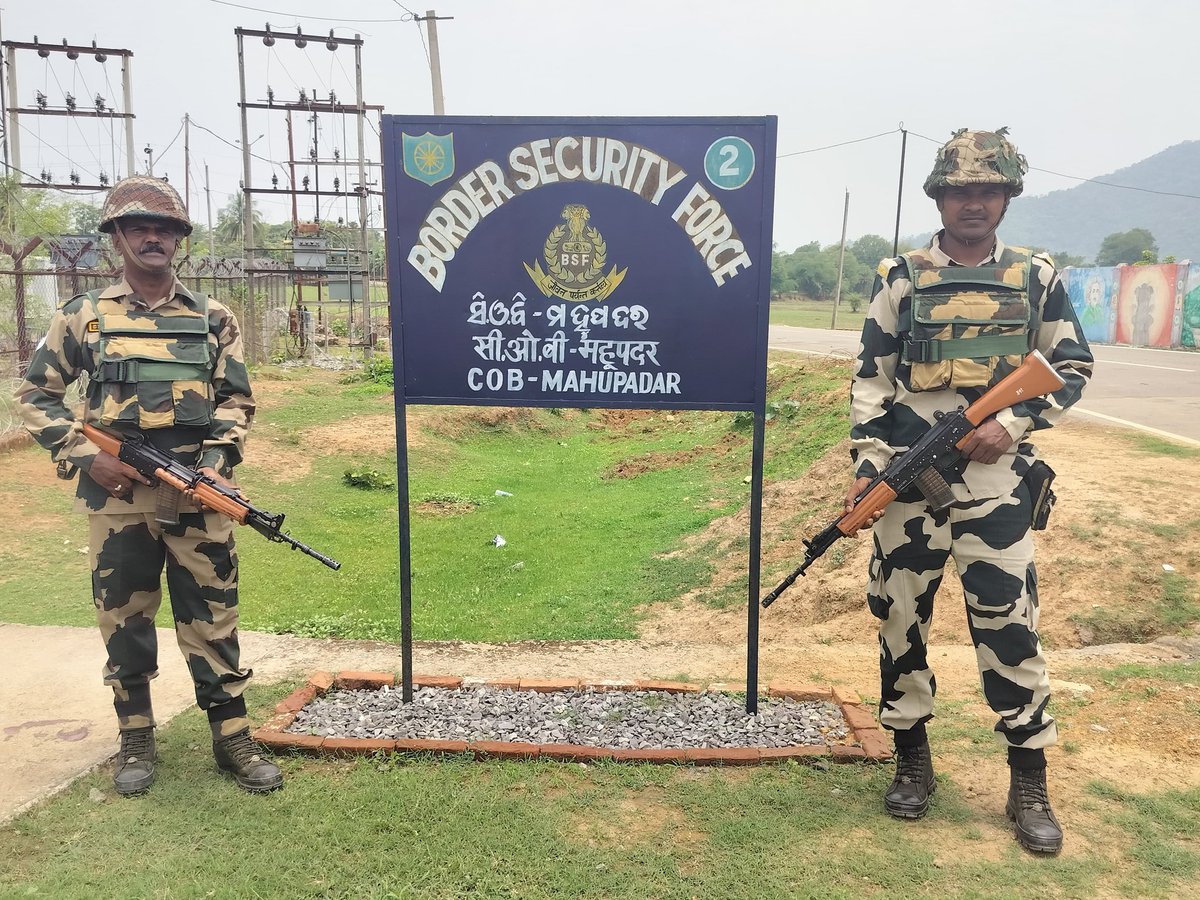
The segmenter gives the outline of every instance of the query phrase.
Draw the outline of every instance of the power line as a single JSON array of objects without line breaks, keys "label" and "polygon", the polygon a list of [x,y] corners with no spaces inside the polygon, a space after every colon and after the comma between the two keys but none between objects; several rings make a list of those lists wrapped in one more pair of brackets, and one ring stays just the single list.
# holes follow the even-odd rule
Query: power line
[{"label": "power line", "polygon": [[[1129,185],[1124,185],[1081,176],[1077,176],[1037,167],[1029,166],[1029,170],[1041,172],[1082,182],[1091,183],[1103,186],[1152,194],[1200,200],[1200,195],[1195,195],[1177,192],[1163,191]],[[941,146],[944,142],[938,140],[910,130],[909,133],[935,144]]]},{"label": "power line", "polygon": [[166,154],[178,139],[183,130],[184,126],[182,120],[178,131],[166,148],[159,152],[160,158],[166,155]]},{"label": "power line", "polygon": [[[51,243],[47,239],[57,236],[57,232],[47,227],[45,221],[41,220],[22,200],[20,194],[21,188],[15,187],[6,192],[8,199],[15,201],[32,223],[40,229],[39,237],[43,239],[43,243]],[[0,161],[0,165],[4,165],[8,170],[19,172],[33,179],[33,176],[21,169],[18,169],[7,163]]]},{"label": "power line", "polygon": [[[44,146],[58,154],[70,164],[76,166],[86,174],[94,178],[98,178],[98,175],[89,169],[73,160],[70,156],[59,149],[52,143],[43,140],[41,136],[40,131],[35,133],[27,126],[23,123],[19,123],[19,128],[37,139],[39,143],[39,147]],[[39,149],[39,162],[41,158]]]},{"label": "power line", "polygon": [[1200,195],[1194,195],[1176,192],[1163,191],[1113,183],[1061,173],[1046,169],[1030,166],[1031,170],[1104,186],[1147,193],[1200,200]]},{"label": "power line", "polygon": [[809,149],[781,154],[777,154],[777,159],[817,152],[871,140],[897,133],[901,130],[897,128],[888,131],[873,135]]},{"label": "power line", "polygon": [[431,65],[428,46],[427,46],[424,32],[421,28],[421,18],[416,13],[399,2],[399,0],[393,0],[393,2],[411,16],[413,21],[418,25],[418,32],[427,61],[427,65]]},{"label": "power line", "polygon": [[409,18],[361,19],[341,17],[327,17],[285,12],[260,8],[233,3],[226,0],[210,0],[210,2],[231,7],[273,15],[286,16],[292,16],[299,19],[307,19],[321,21],[370,23],[392,23],[409,21]]},{"label": "power line", "polygon": [[[240,151],[242,150],[241,145],[229,140],[212,130],[200,124],[194,118],[190,120],[192,125],[208,133],[224,143]],[[282,167],[277,161],[257,155],[251,151],[250,156],[261,161],[268,163],[274,166]]]}]

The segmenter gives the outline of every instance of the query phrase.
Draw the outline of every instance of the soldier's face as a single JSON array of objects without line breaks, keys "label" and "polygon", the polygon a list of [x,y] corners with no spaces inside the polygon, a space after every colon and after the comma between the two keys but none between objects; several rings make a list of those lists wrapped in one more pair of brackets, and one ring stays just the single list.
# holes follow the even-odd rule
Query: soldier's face
[{"label": "soldier's face", "polygon": [[117,248],[128,265],[131,253],[142,267],[151,271],[169,268],[172,259],[178,247],[179,239],[178,229],[172,223],[153,218],[132,216],[121,220],[118,225],[125,241],[117,241]]},{"label": "soldier's face", "polygon": [[951,236],[965,243],[974,243],[990,236],[996,229],[1005,212],[1007,197],[1006,189],[1000,185],[981,184],[962,186],[949,186],[944,189],[938,205],[944,227]]}]

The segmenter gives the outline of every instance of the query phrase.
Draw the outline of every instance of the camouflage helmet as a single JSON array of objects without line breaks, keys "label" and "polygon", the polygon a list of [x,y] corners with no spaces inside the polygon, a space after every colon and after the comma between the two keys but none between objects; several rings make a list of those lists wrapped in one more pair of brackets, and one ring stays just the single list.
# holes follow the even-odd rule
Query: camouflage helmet
[{"label": "camouflage helmet", "polygon": [[934,166],[923,187],[926,194],[935,200],[939,190],[949,186],[962,186],[974,184],[1001,184],[1009,187],[1011,197],[1021,195],[1023,188],[1023,174],[1029,170],[1026,159],[1007,138],[1007,127],[1003,127],[994,132],[987,131],[960,129],[938,151]]},{"label": "camouflage helmet", "polygon": [[177,224],[185,235],[192,233],[192,227],[179,194],[167,181],[147,176],[131,176],[117,182],[109,191],[101,212],[100,231],[110,234],[114,232],[116,220],[129,216],[168,220]]}]

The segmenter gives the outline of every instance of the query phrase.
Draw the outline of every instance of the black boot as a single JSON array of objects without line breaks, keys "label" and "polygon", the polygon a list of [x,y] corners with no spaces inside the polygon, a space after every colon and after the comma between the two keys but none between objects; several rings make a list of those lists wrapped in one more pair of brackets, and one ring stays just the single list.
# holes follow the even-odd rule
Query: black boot
[{"label": "black boot", "polygon": [[936,789],[936,782],[928,741],[915,746],[907,747],[896,746],[896,774],[890,787],[884,796],[884,802],[887,812],[896,818],[919,819],[925,815],[929,806],[929,799]]},{"label": "black boot", "polygon": [[1028,850],[1039,853],[1055,854],[1062,848],[1063,832],[1051,809],[1047,791],[1046,768],[1027,769],[1013,766],[1010,770],[1010,788],[1006,808],[1006,815],[1014,824],[1016,837],[1021,846]]},{"label": "black boot", "polygon": [[283,782],[281,770],[273,763],[262,758],[263,751],[250,736],[248,729],[244,729],[230,736],[214,741],[213,750],[216,761],[221,770],[233,774],[238,785],[249,792],[268,792],[281,787]]},{"label": "black boot", "polygon": [[1056,853],[1062,849],[1062,828],[1050,807],[1050,795],[1046,789],[1046,767],[1038,769],[1020,769],[1013,766],[1009,771],[1008,804],[1004,810],[1013,824],[1019,844],[1035,853]]},{"label": "black boot", "polygon": [[117,793],[123,795],[137,794],[149,789],[155,778],[154,765],[157,759],[154,728],[152,726],[120,731],[121,746],[114,764],[113,782]]}]

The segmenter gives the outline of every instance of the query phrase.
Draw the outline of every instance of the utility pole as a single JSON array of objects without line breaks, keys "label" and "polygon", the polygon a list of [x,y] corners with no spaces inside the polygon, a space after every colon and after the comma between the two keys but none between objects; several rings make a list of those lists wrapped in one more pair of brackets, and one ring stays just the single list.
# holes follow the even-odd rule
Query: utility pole
[{"label": "utility pole", "polygon": [[[365,147],[365,109],[363,105],[363,90],[361,56],[361,43],[355,43],[355,59],[357,144],[358,156],[359,226],[360,265],[364,273],[362,277],[364,325],[363,335],[364,359],[369,360],[372,356],[372,315],[370,297],[370,284],[368,246],[367,217],[368,206],[366,188]],[[359,34],[354,37],[359,41]]]},{"label": "utility pole", "polygon": [[292,111],[288,109],[286,123],[288,150],[289,176],[289,183],[292,205],[292,227],[294,232],[299,221],[298,216],[298,205],[297,201],[298,195],[295,189],[296,178],[292,120]]},{"label": "utility pole", "polygon": [[[185,211],[190,221],[190,115],[185,112],[184,123],[184,141],[185,169],[184,192],[183,196]],[[190,256],[190,233],[185,239],[185,256]]]},{"label": "utility pole", "polygon": [[[9,169],[9,145],[7,124],[4,119],[7,110],[6,87],[7,78],[4,69],[5,61],[2,54],[0,54],[0,136],[2,136],[3,161],[5,168],[4,177],[7,177]],[[2,25],[0,25],[0,48],[3,48],[2,31]]]},{"label": "utility pole", "polygon": [[[250,144],[248,134],[243,36],[240,29],[235,29],[237,40],[237,52],[239,75],[241,126],[241,140],[243,160],[242,198],[243,204],[243,244],[246,269],[253,268],[254,239]],[[247,358],[252,365],[258,361],[258,333],[254,297],[254,274],[247,270],[246,281],[246,304]]]},{"label": "utility pole", "polygon": [[[440,63],[440,57],[436,24],[439,19],[435,10],[427,10],[424,17],[415,17],[418,22],[422,21],[426,22],[428,39],[434,114],[439,116],[444,114],[444,104]],[[453,19],[453,17],[439,17],[445,20]]]},{"label": "utility pole", "polygon": [[[300,304],[302,285],[314,286],[317,316],[321,316],[325,303],[343,303],[341,299],[322,300],[321,287],[335,284],[345,278],[351,315],[354,311],[353,291],[369,286],[369,272],[365,250],[356,250],[356,245],[365,244],[365,223],[370,199],[382,192],[371,183],[369,172],[382,164],[365,159],[365,115],[383,110],[382,106],[364,103],[362,92],[361,57],[362,37],[337,37],[331,30],[328,36],[305,33],[299,30],[288,38],[300,49],[317,42],[333,53],[348,45],[355,47],[355,103],[339,101],[332,90],[327,100],[298,87],[298,99],[282,99],[268,85],[266,102],[247,100],[244,69],[245,38],[260,39],[267,48],[275,45],[281,34],[267,30],[235,29],[238,41],[244,157],[243,193],[249,199],[253,194],[281,194],[275,178],[269,188],[254,185],[246,154],[249,110],[286,114],[288,129],[287,190],[292,200],[293,240],[292,244],[293,264],[283,268],[277,262],[259,269],[259,262],[251,258],[247,263],[248,278],[260,272],[292,276],[296,285],[296,301]],[[318,234],[323,198],[331,197],[348,203],[352,195],[359,196],[360,236],[345,242],[346,265],[327,268],[325,264],[300,264],[296,259],[301,231],[305,235]],[[320,157],[321,115],[354,116],[359,120],[357,162],[345,149],[334,151],[332,160]],[[300,221],[297,196],[302,192],[314,200],[313,222]],[[297,135],[294,114],[301,114],[313,130],[304,136]],[[321,179],[321,169],[328,165],[342,170],[341,178]],[[304,145],[308,150],[304,158],[298,158],[294,148]],[[358,170],[358,185],[352,187],[350,174]],[[342,138],[345,145],[348,123],[343,119]],[[354,265],[354,253],[362,253],[361,265]],[[253,226],[248,219],[245,227],[248,232]]]},{"label": "utility pole", "polygon": [[893,258],[898,254],[898,238],[900,223],[905,158],[907,135],[907,131],[904,127],[904,123],[900,121],[899,128],[902,134],[902,145],[900,161],[897,209],[893,249]]},{"label": "utility pole", "polygon": [[849,193],[847,187],[845,194],[843,221],[839,254],[838,272],[835,293],[831,325],[831,330],[836,329],[839,304],[843,278],[846,236],[848,217]]},{"label": "utility pole", "polygon": [[153,148],[148,144],[144,149],[144,153],[148,156],[147,173],[150,177],[154,177],[153,160]]},{"label": "utility pole", "polygon": [[[84,184],[74,171],[70,178],[55,182],[46,171],[40,177],[22,174],[20,139],[20,116],[114,119],[124,119],[128,175],[134,175],[133,141],[130,78],[131,50],[98,47],[94,40],[90,46],[71,44],[65,40],[60,44],[42,44],[35,36],[34,42],[0,41],[4,56],[5,77],[0,85],[0,115],[8,116],[4,130],[4,159],[18,174],[20,186],[67,191],[102,192],[110,186],[107,173],[100,172],[96,184]],[[121,56],[124,100],[124,111],[118,113],[115,103],[97,93],[93,109],[86,103],[79,103],[67,93],[61,105],[52,103],[45,93],[39,91],[37,106],[21,107],[16,65],[17,51],[34,51],[45,61],[56,53],[65,54],[72,62],[87,54],[103,65],[111,55]],[[119,179],[119,173],[114,171],[113,180]]]},{"label": "utility pole", "polygon": [[[125,119],[125,136],[126,148],[127,176],[132,177],[135,173],[133,129],[131,74],[132,52],[122,54],[122,85]],[[117,179],[115,171],[113,178]]]},{"label": "utility pole", "polygon": [[215,264],[216,255],[215,250],[213,226],[212,222],[211,195],[209,185],[209,170],[207,162],[205,162],[205,191],[207,207],[207,215],[210,256]]}]

